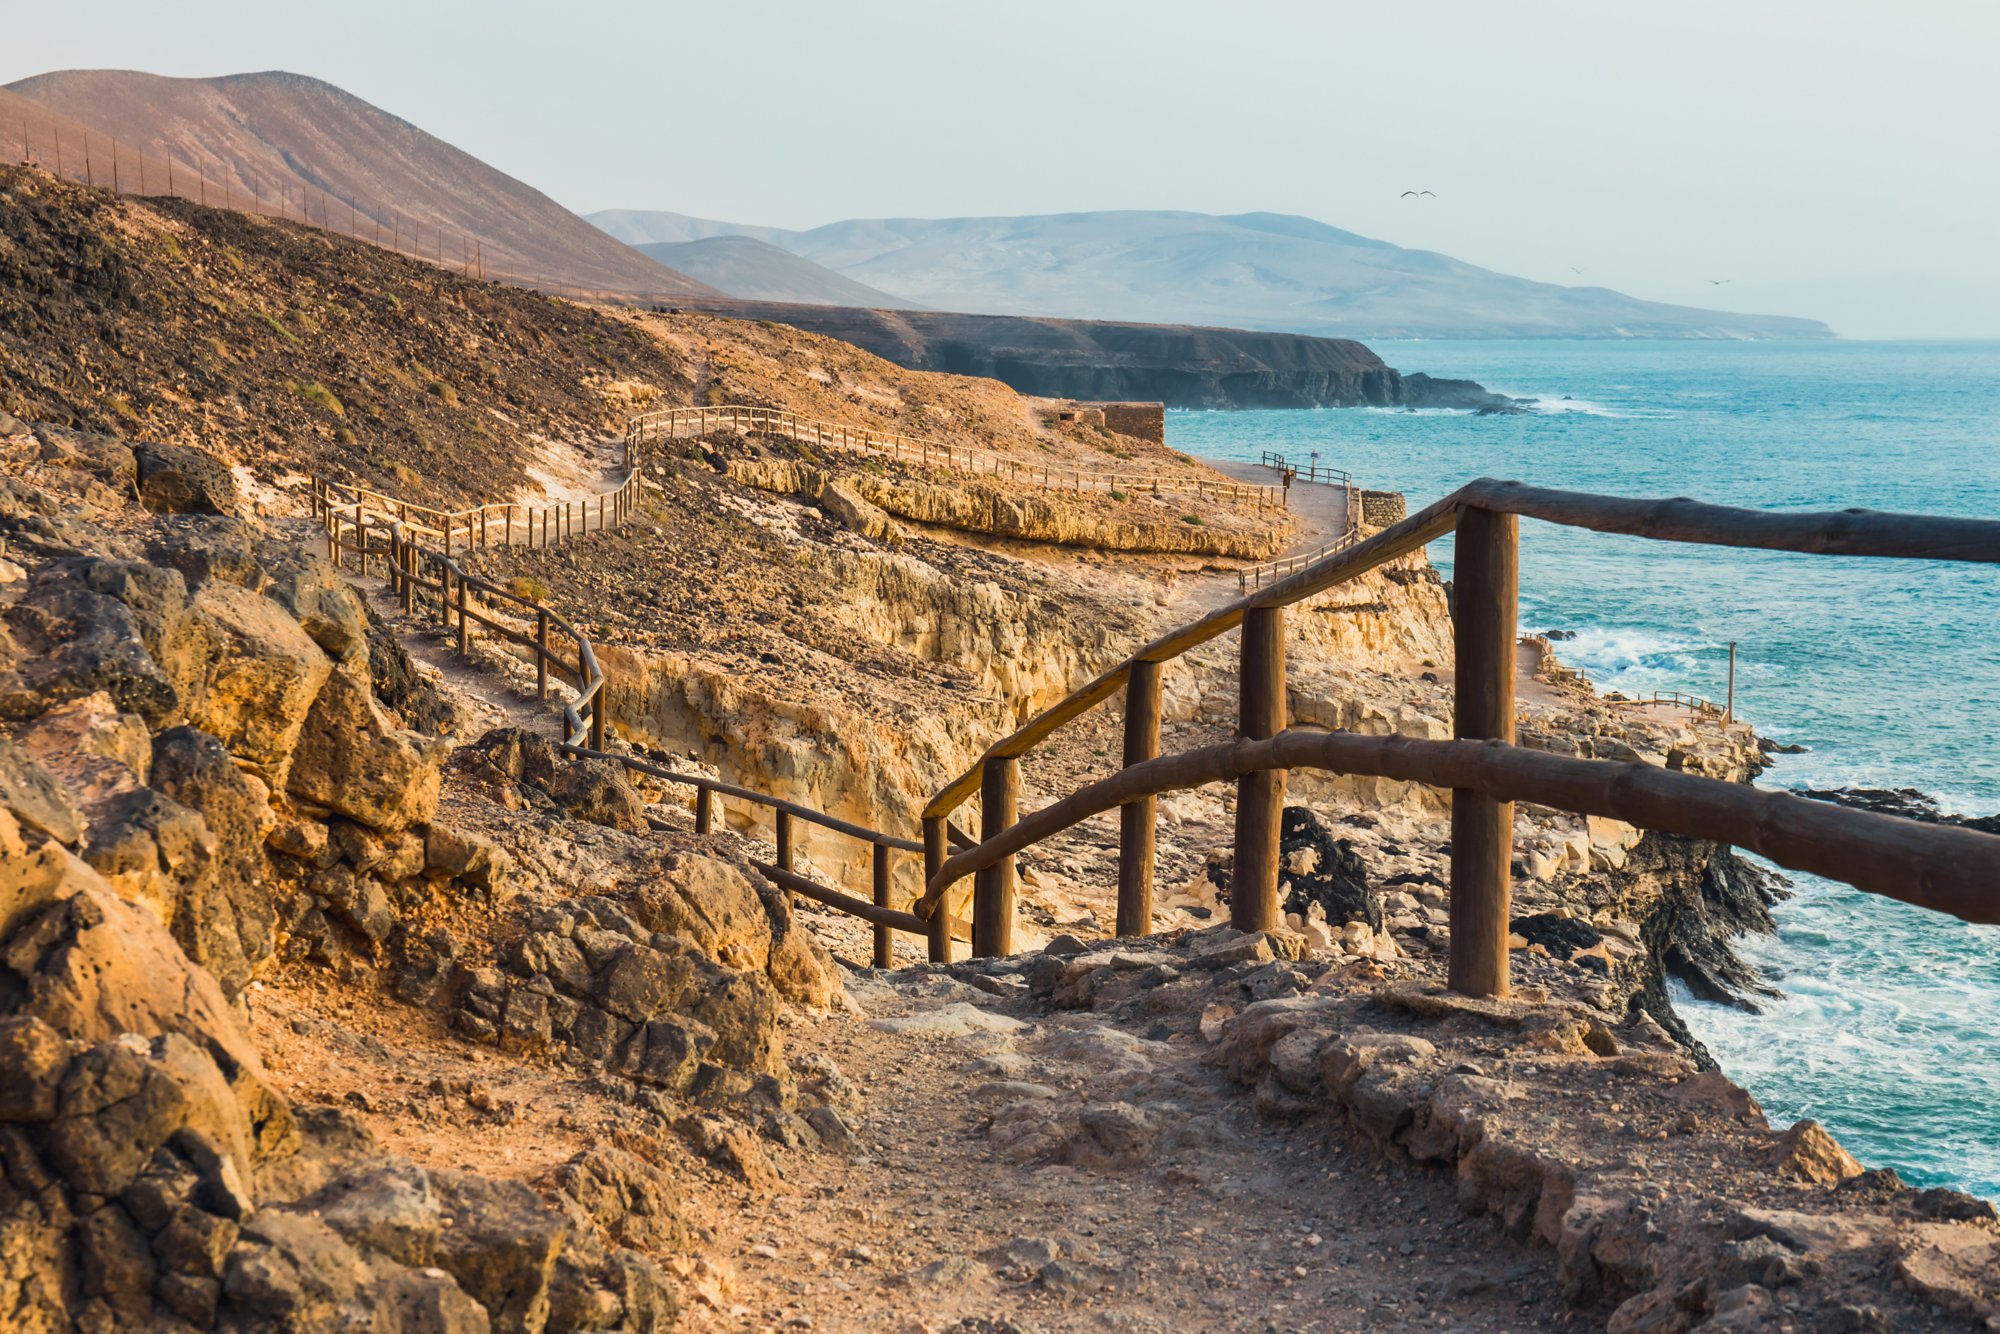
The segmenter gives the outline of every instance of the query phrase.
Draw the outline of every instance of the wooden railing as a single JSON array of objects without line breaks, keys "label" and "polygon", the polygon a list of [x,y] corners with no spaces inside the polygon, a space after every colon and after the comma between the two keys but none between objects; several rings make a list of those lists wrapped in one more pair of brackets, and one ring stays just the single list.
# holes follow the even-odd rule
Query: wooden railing
[{"label": "wooden railing", "polygon": [[[636,465],[616,488],[599,496],[548,507],[489,505],[461,511],[438,511],[349,484],[316,482],[309,496],[336,566],[382,575],[406,614],[435,615],[461,656],[469,656],[476,626],[523,651],[536,671],[538,701],[550,699],[550,676],[571,686],[575,694],[559,704],[559,746],[567,756],[610,760],[633,772],[692,790],[694,831],[705,836],[713,832],[717,796],[763,807],[772,811],[774,858],[753,864],[777,886],[871,922],[875,966],[893,966],[893,931],[926,937],[928,952],[949,954],[951,939],[970,940],[970,925],[933,912],[927,920],[893,906],[894,854],[923,854],[925,846],[726,781],[676,771],[606,747],[609,684],[586,634],[540,602],[468,571],[460,559],[422,543],[465,534],[458,550],[465,552],[486,544],[485,533],[516,511],[543,519],[537,528],[524,520],[520,535],[540,547],[601,530],[628,516],[641,486]],[[872,901],[855,898],[803,876],[796,869],[795,826],[800,821],[860,841],[872,848]],[[952,829],[957,844],[969,847],[970,840]],[[551,634],[570,645],[568,657]]]},{"label": "wooden railing", "polygon": [[1640,707],[1652,707],[1656,706],[1682,709],[1706,717],[1723,718],[1726,712],[1725,707],[1703,697],[1675,690],[1637,694],[1619,693],[1605,697],[1605,701],[1615,706]]},{"label": "wooden railing", "polygon": [[1265,450],[1260,459],[1260,465],[1318,484],[1341,487],[1346,493],[1346,517],[1344,530],[1310,551],[1267,561],[1239,571],[1239,591],[1246,593],[1306,568],[1354,544],[1361,536],[1360,494],[1346,470],[1310,464],[1302,473],[1287,462],[1285,455]]},{"label": "wooden railing", "polygon": [[943,467],[1055,489],[1126,494],[1194,494],[1203,498],[1245,502],[1264,508],[1282,508],[1286,502],[1283,488],[1163,474],[1156,471],[1098,471],[1036,463],[994,451],[969,448],[803,417],[786,410],[743,405],[668,409],[636,417],[627,430],[628,459],[636,450],[655,441],[695,438],[717,429],[736,429],[932,467]]},{"label": "wooden railing", "polygon": [[1290,462],[1284,454],[1267,450],[1261,453],[1259,465],[1281,473],[1289,473],[1293,479],[1311,483],[1337,486],[1351,489],[1353,485],[1352,475],[1345,470],[1321,465],[1316,462],[1310,461],[1302,467]]},{"label": "wooden railing", "polygon": [[[927,891],[913,908],[920,919],[946,908],[963,879],[972,876],[973,951],[995,955],[1011,951],[1015,857],[1024,849],[1095,814],[1121,808],[1118,933],[1144,935],[1151,927],[1154,805],[1157,793],[1219,781],[1237,783],[1230,923],[1248,932],[1278,925],[1278,835],[1287,769],[1308,767],[1451,788],[1449,985],[1470,995],[1507,993],[1513,802],[1521,801],[1743,847],[1776,863],[1975,922],[2000,923],[2000,837],[1848,809],[1639,763],[1568,759],[1516,747],[1514,710],[1519,518],[1659,540],[1831,555],[2000,563],[2000,522],[1865,512],[1787,514],[1733,509],[1685,500],[1632,500],[1480,480],[1370,538],[1154,641],[999,741],[923,809]],[[1283,609],[1453,532],[1457,533],[1455,741],[1425,741],[1287,729]],[[1159,757],[1160,677],[1166,662],[1240,627],[1238,740]],[[1024,818],[1018,815],[1020,760],[1057,730],[1122,690],[1125,698],[1124,768]],[[954,854],[946,850],[945,823],[975,791],[981,795],[981,842]]]}]

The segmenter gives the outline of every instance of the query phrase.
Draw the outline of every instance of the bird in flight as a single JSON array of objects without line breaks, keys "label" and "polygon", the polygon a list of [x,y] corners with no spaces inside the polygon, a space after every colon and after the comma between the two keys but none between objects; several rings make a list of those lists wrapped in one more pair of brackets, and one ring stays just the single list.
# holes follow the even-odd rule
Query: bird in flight
[{"label": "bird in flight", "polygon": [[1718,286],[1728,284],[1734,280],[1723,279],[1725,280],[1708,279],[1711,285],[1716,285]]},{"label": "bird in flight", "polygon": [[1570,266],[1573,273],[1581,276],[1585,271],[1584,269],[1574,266]]},{"label": "bird in flight", "polygon": [[1433,191],[1426,190],[1407,190],[1403,192],[1401,197],[1414,197],[1418,196],[1429,197],[1436,197]]}]

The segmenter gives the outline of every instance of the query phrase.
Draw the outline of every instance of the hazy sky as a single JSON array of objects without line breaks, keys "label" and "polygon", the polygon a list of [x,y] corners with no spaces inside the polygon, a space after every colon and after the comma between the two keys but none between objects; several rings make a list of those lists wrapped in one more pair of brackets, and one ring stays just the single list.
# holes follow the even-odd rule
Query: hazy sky
[{"label": "hazy sky", "polygon": [[[0,82],[56,68],[110,66],[196,76],[280,67],[333,81],[585,211],[620,205],[798,228],[855,216],[1002,214],[1128,208],[1288,212],[1532,278],[1609,285],[1645,298],[1823,318],[1847,336],[2000,336],[2000,75],[2000,5],[1988,0],[1641,2],[1634,0],[1235,0],[1219,3],[1033,0],[983,4],[874,0],[428,4],[0,0]],[[1401,201],[1406,188],[1431,188],[1436,200]]]}]

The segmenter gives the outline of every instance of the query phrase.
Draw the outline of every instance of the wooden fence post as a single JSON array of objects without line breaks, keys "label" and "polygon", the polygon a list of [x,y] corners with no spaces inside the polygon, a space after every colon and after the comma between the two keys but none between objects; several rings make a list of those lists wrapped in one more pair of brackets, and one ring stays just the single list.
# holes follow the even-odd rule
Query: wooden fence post
[{"label": "wooden fence post", "polygon": [[[1119,879],[1115,934],[1120,937],[1150,935],[1153,894],[1157,797],[1150,795],[1125,804],[1120,811]],[[1126,688],[1122,762],[1126,767],[1158,757],[1160,736],[1162,665],[1141,659],[1130,666]]]},{"label": "wooden fence post", "polygon": [[[1011,854],[976,875],[974,902],[973,951],[974,957],[995,957],[1011,953],[1015,895],[1016,859]],[[1016,822],[1018,813],[1019,759],[1011,756],[988,759],[984,768],[981,791],[981,840],[995,837]]]},{"label": "wooden fence post", "polygon": [[[873,847],[872,884],[872,900],[877,907],[891,908],[891,849],[877,842]],[[873,928],[873,964],[876,968],[887,969],[893,967],[893,928],[877,923]]]},{"label": "wooden fence post", "polygon": [[537,607],[536,649],[537,701],[546,701],[548,696],[547,681],[548,677],[548,639],[549,617],[547,609]]},{"label": "wooden fence post", "polygon": [[[1456,538],[1454,631],[1455,639],[1454,736],[1458,739],[1515,742],[1515,664],[1518,585],[1518,518],[1514,515],[1468,507],[1460,512]],[[1472,996],[1506,996],[1509,986],[1510,883],[1513,806],[1476,791],[1455,788],[1452,795],[1452,849],[1450,861],[1450,935],[1448,981],[1452,990]]]},{"label": "wooden fence post", "polygon": [[714,812],[714,793],[711,789],[704,787],[697,789],[695,805],[695,832],[699,835],[709,835],[713,832]]},{"label": "wooden fence post", "polygon": [[[779,810],[774,813],[774,844],[776,852],[775,863],[779,869],[790,872],[796,869],[793,819],[788,811]],[[798,900],[796,895],[789,895],[795,904]]]},{"label": "wooden fence post", "polygon": [[[942,865],[949,854],[948,825],[945,817],[927,817],[922,821],[924,848],[924,873],[926,886]],[[933,963],[950,963],[952,954],[950,925],[949,892],[940,899],[928,924],[927,957]]]},{"label": "wooden fence post", "polygon": [[[1238,780],[1230,925],[1243,932],[1270,931],[1279,924],[1278,885],[1280,828],[1286,777],[1281,769],[1249,774]],[[1255,606],[1246,612],[1241,630],[1239,736],[1248,739],[1266,739],[1285,728],[1287,706],[1283,608]]]},{"label": "wooden fence post", "polygon": [[469,656],[469,624],[467,616],[467,579],[461,574],[456,585],[456,604],[458,639],[458,653],[462,656]]}]

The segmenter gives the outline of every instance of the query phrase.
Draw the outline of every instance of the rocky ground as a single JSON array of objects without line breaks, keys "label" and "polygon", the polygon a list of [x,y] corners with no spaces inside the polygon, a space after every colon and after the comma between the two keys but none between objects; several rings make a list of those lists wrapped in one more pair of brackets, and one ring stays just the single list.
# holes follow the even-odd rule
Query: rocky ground
[{"label": "rocky ground", "polygon": [[[1664,978],[1737,999],[1757,984],[1728,948],[1782,890],[1721,849],[1528,807],[1519,811],[1513,1002],[1467,1003],[1439,989],[1448,936],[1441,793],[1377,781],[1294,774],[1284,829],[1286,931],[1248,938],[1226,930],[1230,793],[1162,797],[1159,936],[1109,941],[1115,828],[1098,820],[1023,857],[1021,955],[990,961],[869,971],[866,927],[768,886],[769,823],[730,804],[718,835],[695,836],[685,790],[558,758],[523,664],[484,639],[463,662],[433,625],[330,566],[271,478],[319,460],[320,435],[256,461],[0,415],[0,1069],[0,1322],[10,1328],[735,1329],[1318,1329],[1907,1330],[1999,1328],[2000,1238],[1989,1204],[1864,1170],[1813,1124],[1775,1129],[1679,1029]],[[599,644],[618,745],[900,832],[918,804],[1000,733],[1160,631],[1215,605],[1235,562],[1216,553],[1027,541],[948,502],[898,518],[863,489],[969,491],[966,479],[850,469],[813,487],[746,483],[739,464],[825,467],[794,450],[729,436],[655,471],[638,523],[551,551],[488,548],[484,568],[575,616]],[[1288,616],[1292,720],[1371,733],[1447,734],[1451,662],[1446,590],[1419,555],[1301,605]],[[1763,762],[1750,730],[1603,701],[1523,654],[1525,744],[1748,779]],[[1194,651],[1165,677],[1168,747],[1220,739],[1233,723],[1232,640]],[[695,375],[685,393],[735,392],[725,376],[791,374],[781,331],[717,372],[727,329],[634,321],[627,334]],[[1023,764],[1029,808],[1116,764],[1115,701]],[[1020,400],[911,376],[985,445],[1040,450]],[[7,235],[78,237],[71,212],[159,240],[143,213],[94,214],[10,176]],[[148,352],[50,381],[87,421]],[[799,373],[855,410],[888,381],[842,380],[808,348]],[[804,838],[803,869],[854,886],[855,848]],[[43,305],[86,299],[109,264],[79,266]],[[601,455],[565,449],[566,484],[586,488]],[[871,422],[906,419],[917,404],[882,388]],[[462,486],[508,485],[469,448]]]}]

